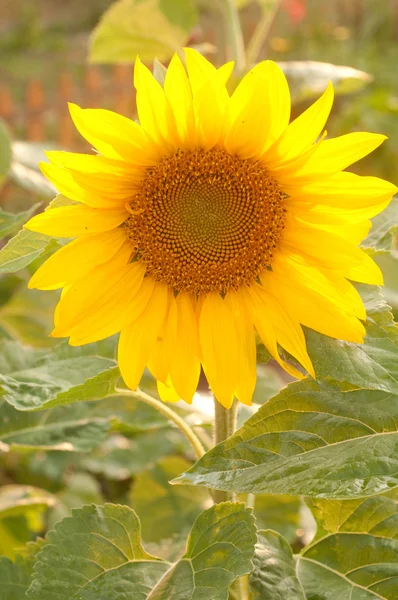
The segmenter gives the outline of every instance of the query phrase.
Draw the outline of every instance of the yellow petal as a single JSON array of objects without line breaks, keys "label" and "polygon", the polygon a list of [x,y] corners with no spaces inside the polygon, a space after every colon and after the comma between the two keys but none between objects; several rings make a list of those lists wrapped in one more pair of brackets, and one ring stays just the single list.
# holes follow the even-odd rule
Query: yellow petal
[{"label": "yellow petal", "polygon": [[168,311],[163,328],[158,337],[151,355],[148,362],[148,369],[157,380],[165,384],[168,378],[172,356],[174,351],[177,329],[177,308],[174,296],[171,293]]},{"label": "yellow petal", "polygon": [[27,229],[47,235],[66,238],[78,236],[84,234],[90,234],[108,231],[117,227],[126,220],[129,214],[124,206],[108,209],[94,208],[84,205],[74,205],[63,207],[46,209],[45,212],[35,216],[23,226]]},{"label": "yellow petal", "polygon": [[52,333],[52,337],[60,337],[73,336],[77,345],[104,338],[119,331],[132,315],[137,314],[134,304],[136,296],[142,285],[145,270],[145,266],[138,262],[126,265],[124,252],[119,252],[114,258],[90,271],[84,278],[77,281],[70,286],[68,291],[61,299],[58,309],[58,323]]},{"label": "yellow petal", "polygon": [[169,64],[165,78],[164,91],[169,104],[175,117],[179,141],[183,147],[193,147],[196,141],[195,120],[191,87],[184,67],[179,57],[175,54]]},{"label": "yellow petal", "polygon": [[291,108],[291,101],[289,87],[285,76],[281,68],[273,61],[269,61],[269,86],[270,112],[272,120],[270,132],[262,152],[265,152],[284,132],[289,124]]},{"label": "yellow petal", "polygon": [[271,168],[278,165],[281,161],[285,161],[291,159],[305,151],[313,144],[322,132],[332,107],[334,96],[333,87],[330,81],[324,94],[303,113],[290,124],[275,145],[271,148],[267,157],[267,162]]},{"label": "yellow petal", "polygon": [[136,103],[137,101],[137,110],[141,126],[152,140],[165,151],[177,146],[178,142],[178,138],[176,134],[176,125],[174,116],[167,101],[164,90],[160,84],[155,79],[147,67],[141,63],[140,59],[137,57],[135,64],[134,77],[134,82],[137,92]]},{"label": "yellow petal", "polygon": [[69,243],[56,252],[45,261],[32,277],[29,282],[28,287],[47,290],[60,288],[81,278],[88,272],[98,265],[106,262],[113,257],[127,239],[126,231],[122,228],[118,228],[107,232],[83,236]]},{"label": "yellow petal", "polygon": [[283,253],[293,256],[300,256],[305,257],[305,261],[317,267],[335,269],[341,273],[346,273],[347,266],[363,264],[363,251],[355,245],[355,237],[353,234],[353,241],[345,239],[341,236],[326,230],[305,223],[295,219],[292,218],[286,219],[286,225],[280,247]]},{"label": "yellow petal", "polygon": [[203,357],[203,367],[210,386],[217,400],[226,408],[230,408],[232,404],[237,381],[238,361],[238,340],[235,316],[225,302],[218,293],[212,292],[205,297],[201,308],[199,328],[200,343]]},{"label": "yellow petal", "polygon": [[356,343],[362,343],[365,334],[365,330],[361,322],[352,314],[348,314],[339,303],[328,297],[319,293],[316,288],[305,287],[299,283],[299,276],[291,280],[285,277],[280,277],[273,273],[269,273],[266,281],[262,278],[265,286],[273,291],[277,300],[283,308],[302,324],[330,337]]},{"label": "yellow petal", "polygon": [[229,154],[238,154],[243,160],[259,156],[269,136],[272,126],[271,104],[269,87],[270,83],[270,61],[263,61],[249,72],[242,80],[232,95],[228,105],[225,118],[224,133],[225,138],[224,145]]},{"label": "yellow petal", "polygon": [[263,343],[272,356],[279,364],[283,369],[294,377],[299,379],[303,379],[303,374],[292,365],[283,360],[280,356],[277,345],[278,338],[271,315],[270,303],[263,288],[256,283],[251,286],[243,286],[239,290],[246,308],[253,320],[254,325]]},{"label": "yellow petal", "polygon": [[342,170],[369,154],[379,146],[387,137],[380,134],[357,132],[345,135],[332,139],[323,141],[316,152],[301,170],[295,173],[294,183],[314,180],[319,174],[326,173],[332,174]]},{"label": "yellow petal", "polygon": [[163,327],[167,312],[171,293],[169,288],[163,284],[155,283],[151,297],[145,309],[138,318],[133,321],[122,330],[119,341],[118,350],[118,360],[122,376],[127,386],[131,389],[136,389],[139,383],[146,365],[155,345],[158,336]]},{"label": "yellow petal", "polygon": [[171,361],[170,374],[172,383],[181,398],[191,404],[193,396],[197,389],[200,373],[199,347],[198,328],[192,300],[188,293],[180,292],[176,298],[177,314],[177,333]]},{"label": "yellow petal", "polygon": [[245,308],[239,293],[231,289],[225,296],[225,301],[234,315],[237,328],[238,338],[239,342],[238,347],[238,377],[235,394],[239,401],[247,405],[251,405],[256,382],[256,346],[254,330],[252,319]]},{"label": "yellow petal", "polygon": [[111,111],[103,109],[82,109],[75,104],[69,103],[70,114],[76,127],[83,137],[93,145],[100,153],[109,158],[113,159],[130,161],[137,164],[149,166],[161,156],[159,149],[150,142],[141,127],[135,122],[125,117]]},{"label": "yellow petal", "polygon": [[177,402],[180,400],[180,396],[175,389],[172,384],[170,378],[168,378],[166,384],[162,383],[161,381],[157,381],[157,390],[160,397],[162,401],[167,402]]},{"label": "yellow petal", "polygon": [[[94,208],[113,208],[119,205],[123,206],[130,199],[133,194],[137,193],[143,175],[142,171],[134,172],[134,176],[130,175],[122,175],[122,173],[93,172],[78,170],[71,167],[65,168],[57,164],[50,164],[42,162],[39,165],[44,175],[52,182],[59,192],[71,199],[88,205]],[[100,164],[96,166],[100,169]],[[55,154],[64,154],[60,152]]]},{"label": "yellow petal", "polygon": [[295,259],[280,253],[274,259],[272,272],[266,271],[261,274],[260,279],[266,289],[270,289],[275,297],[277,293],[277,287],[280,282],[284,282],[302,294],[311,297],[315,294],[316,301],[319,295],[334,303],[340,309],[361,319],[366,319],[366,314],[361,297],[353,285],[342,275],[331,270],[307,264],[301,259]]}]

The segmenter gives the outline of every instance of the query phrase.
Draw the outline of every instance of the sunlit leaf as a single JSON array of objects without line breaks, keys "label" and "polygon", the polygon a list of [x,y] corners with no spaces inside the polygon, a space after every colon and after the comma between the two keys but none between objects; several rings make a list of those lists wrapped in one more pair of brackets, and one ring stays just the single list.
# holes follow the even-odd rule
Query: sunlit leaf
[{"label": "sunlit leaf", "polygon": [[202,485],[212,488],[247,493],[297,494],[329,498],[348,498],[376,494],[398,485],[398,406],[397,397],[387,392],[360,389],[352,390],[335,382],[317,382],[308,380],[290,385],[265,404],[230,438],[205,454],[192,468],[174,482],[185,484]]},{"label": "sunlit leaf", "polygon": [[379,496],[374,498],[345,501],[331,501],[313,500],[310,504],[318,524],[318,531],[315,540],[303,550],[297,562],[297,573],[308,598],[329,599],[331,593],[340,600],[358,599],[371,600],[378,598],[389,600],[395,600],[398,587],[398,515],[397,504],[391,499]]},{"label": "sunlit leaf", "polygon": [[156,58],[161,61],[169,59],[173,53],[187,43],[189,34],[196,22],[197,16],[193,0],[118,0],[104,13],[91,38],[89,58],[91,62],[108,63],[133,62],[138,54],[143,61],[151,61]]}]

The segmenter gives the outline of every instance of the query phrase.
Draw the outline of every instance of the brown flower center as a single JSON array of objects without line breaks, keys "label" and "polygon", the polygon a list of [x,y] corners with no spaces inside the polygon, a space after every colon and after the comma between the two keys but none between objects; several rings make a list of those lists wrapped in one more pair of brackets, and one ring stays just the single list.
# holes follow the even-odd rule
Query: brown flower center
[{"label": "brown flower center", "polygon": [[190,151],[177,151],[174,155],[164,158],[160,164],[147,169],[140,192],[131,201],[131,215],[124,224],[136,249],[136,258],[146,264],[148,275],[171,286],[177,291],[188,291],[196,294],[217,291],[222,293],[254,281],[260,272],[271,265],[273,253],[281,238],[284,224],[283,194],[279,185],[261,164],[233,156],[220,149],[205,150],[197,149]]}]

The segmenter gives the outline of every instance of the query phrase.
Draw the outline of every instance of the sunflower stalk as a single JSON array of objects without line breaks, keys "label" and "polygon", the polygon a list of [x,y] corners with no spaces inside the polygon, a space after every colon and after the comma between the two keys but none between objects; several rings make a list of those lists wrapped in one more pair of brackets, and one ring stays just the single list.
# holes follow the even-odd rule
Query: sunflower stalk
[{"label": "sunflower stalk", "polygon": [[[230,409],[227,409],[223,406],[214,398],[215,419],[214,426],[214,441],[216,445],[224,441],[232,435],[235,431],[236,427],[238,404],[235,399]],[[230,500],[233,500],[233,495],[231,492],[227,492],[220,490],[213,490],[213,496],[215,503],[219,503]]]},{"label": "sunflower stalk", "polygon": [[185,436],[190,443],[198,459],[202,457],[205,453],[205,449],[199,439],[188,424],[174,411],[162,402],[140,390],[134,391],[122,389],[117,389],[116,391],[118,396],[126,396],[145,403],[153,407],[175,424]]},{"label": "sunflower stalk", "polygon": [[240,75],[245,71],[246,63],[246,59],[243,35],[241,25],[238,8],[237,8],[235,0],[225,0],[226,16],[226,20],[230,42],[235,63],[235,69],[237,74]]}]

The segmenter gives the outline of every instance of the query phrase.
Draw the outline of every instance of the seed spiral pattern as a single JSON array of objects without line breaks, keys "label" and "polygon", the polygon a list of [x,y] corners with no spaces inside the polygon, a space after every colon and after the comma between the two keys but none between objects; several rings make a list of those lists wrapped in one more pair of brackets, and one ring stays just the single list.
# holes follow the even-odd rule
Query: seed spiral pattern
[{"label": "seed spiral pattern", "polygon": [[279,185],[260,163],[241,159],[220,149],[196,149],[189,151],[178,150],[175,154],[164,158],[160,164],[147,169],[140,191],[132,200],[130,207],[131,214],[124,224],[136,250],[136,259],[144,262],[147,268],[147,274],[153,276],[156,281],[166,283],[178,291],[186,291],[198,294],[214,291],[224,293],[245,283],[251,284],[263,270],[271,265],[273,253],[282,236],[285,213],[283,202],[284,195]]}]

